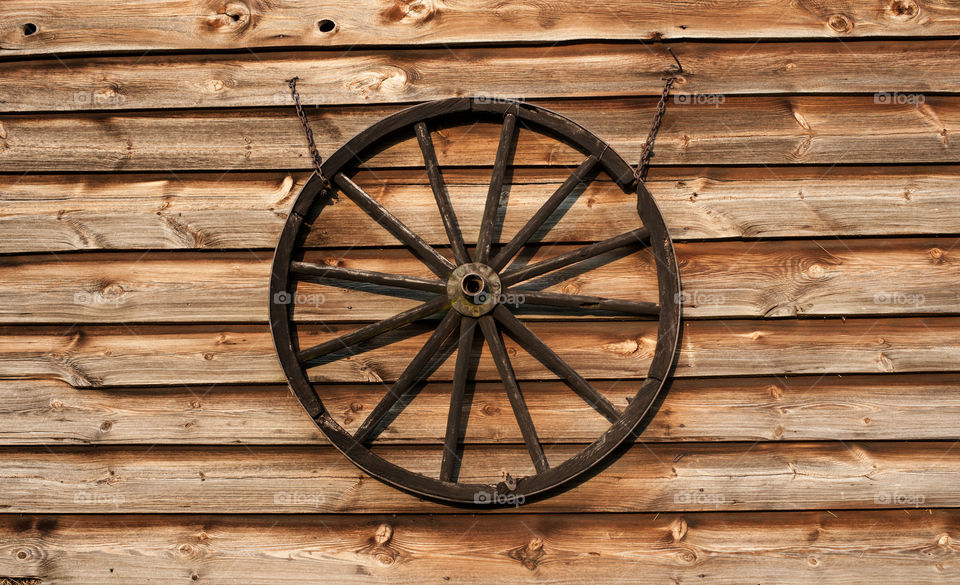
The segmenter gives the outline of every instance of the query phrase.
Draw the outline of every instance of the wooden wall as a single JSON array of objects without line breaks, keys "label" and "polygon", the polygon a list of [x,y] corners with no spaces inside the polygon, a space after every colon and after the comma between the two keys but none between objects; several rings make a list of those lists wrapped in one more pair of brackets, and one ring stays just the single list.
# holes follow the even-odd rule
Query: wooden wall
[{"label": "wooden wall", "polygon": [[[162,1],[6,0],[0,6],[0,556],[0,577],[34,577],[48,583],[295,583],[585,583],[957,583],[960,579],[960,383],[960,212],[960,5],[950,0],[733,1],[359,0],[166,0]],[[270,258],[291,201],[309,173],[309,158],[284,80],[296,75],[324,156],[369,124],[409,103],[460,95],[520,97],[568,115],[636,161],[671,60],[670,46],[686,68],[675,92],[709,97],[670,101],[648,182],[674,236],[688,302],[676,380],[636,445],[590,480],[561,495],[517,509],[481,513],[419,500],[368,478],[328,445],[284,385],[266,325]],[[647,364],[651,328],[640,321],[534,322],[532,326],[589,375],[630,378]],[[413,145],[400,145],[377,156],[359,176],[429,239],[443,233]],[[604,426],[522,355],[514,363],[553,454],[573,452]],[[506,399],[495,383],[478,385],[465,449],[477,475],[492,475],[526,457]],[[386,436],[383,452],[413,468],[437,465],[447,389],[442,368]],[[321,373],[332,411],[348,416],[372,407],[380,380],[394,378],[420,337],[369,357],[345,361]],[[531,135],[517,157],[505,235],[516,229],[580,158]],[[315,255],[416,270],[348,201],[330,207]],[[478,207],[495,150],[496,128],[480,126],[469,137],[450,129],[437,143],[461,216]],[[633,226],[631,200],[601,180],[558,222],[557,242],[593,241]],[[592,278],[552,283],[559,289],[651,299],[650,258],[637,253],[603,266]],[[341,329],[407,308],[410,302],[330,289],[312,318],[341,320]],[[346,251],[360,237],[368,247]]]}]

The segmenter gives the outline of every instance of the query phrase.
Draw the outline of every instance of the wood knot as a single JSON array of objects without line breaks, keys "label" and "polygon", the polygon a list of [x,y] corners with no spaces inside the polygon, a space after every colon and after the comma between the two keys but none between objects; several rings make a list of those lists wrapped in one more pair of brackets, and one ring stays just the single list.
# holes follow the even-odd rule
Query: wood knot
[{"label": "wood knot", "polygon": [[670,529],[672,538],[675,543],[681,542],[687,534],[688,528],[688,524],[684,518],[680,517],[671,523]]},{"label": "wood knot", "polygon": [[814,263],[807,267],[806,272],[807,277],[813,280],[819,280],[823,278],[826,272],[825,268],[822,265]]},{"label": "wood knot", "polygon": [[928,254],[935,264],[941,264],[947,261],[944,252],[942,249],[934,247],[929,250]]},{"label": "wood knot", "polygon": [[201,25],[206,32],[218,33],[239,36],[251,28],[254,19],[252,9],[246,2],[239,0],[232,0],[225,3],[215,1],[207,3],[206,10],[208,14],[201,20]]},{"label": "wood knot", "polygon": [[501,409],[495,405],[487,403],[483,405],[481,409],[481,413],[486,416],[495,416],[501,414]]},{"label": "wood knot", "polygon": [[440,16],[441,11],[438,0],[397,0],[391,5],[384,9],[380,13],[380,19],[384,24],[399,23],[411,24],[415,26],[420,26]]},{"label": "wood knot", "polygon": [[852,31],[854,27],[853,23],[847,16],[840,14],[834,14],[828,20],[828,24],[836,33],[848,33]]},{"label": "wood knot", "polygon": [[784,389],[778,384],[770,384],[768,387],[768,391],[773,398],[777,400],[781,400],[784,395]]},{"label": "wood knot", "polygon": [[391,524],[383,523],[377,527],[370,544],[362,550],[360,552],[374,557],[380,564],[387,565],[391,565],[396,561],[399,556],[399,551],[389,545],[394,532]]},{"label": "wood knot", "polygon": [[386,545],[392,538],[393,534],[393,530],[392,526],[384,522],[383,524],[379,525],[376,531],[374,539],[377,544],[382,545]]},{"label": "wood knot", "polygon": [[385,65],[378,68],[361,72],[345,84],[347,88],[365,98],[375,93],[395,95],[402,94],[408,86],[409,78],[414,76],[401,67]]},{"label": "wood knot", "polygon": [[697,556],[695,552],[690,550],[683,550],[677,553],[677,558],[682,562],[688,564],[693,564],[697,562]]},{"label": "wood knot", "polygon": [[544,555],[542,538],[535,537],[526,544],[511,550],[507,553],[509,557],[520,562],[527,570],[535,570]]},{"label": "wood knot", "polygon": [[920,10],[918,4],[913,0],[893,0],[888,7],[892,18],[899,20],[908,20],[914,18],[918,15]]},{"label": "wood knot", "polygon": [[226,83],[220,79],[212,79],[206,81],[205,85],[206,89],[212,93],[220,92],[226,87]]}]

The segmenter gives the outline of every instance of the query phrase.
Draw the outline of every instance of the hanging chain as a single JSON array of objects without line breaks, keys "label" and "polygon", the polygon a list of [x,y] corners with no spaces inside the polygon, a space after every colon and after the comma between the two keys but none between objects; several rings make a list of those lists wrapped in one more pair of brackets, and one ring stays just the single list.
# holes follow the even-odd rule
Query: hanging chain
[{"label": "hanging chain", "polygon": [[295,104],[297,114],[302,125],[312,159],[315,171],[322,183],[325,190],[331,191],[331,184],[328,178],[324,176],[321,166],[322,164],[322,159],[317,149],[312,130],[309,125],[307,117],[301,104],[299,93],[296,88],[296,84],[299,79],[297,76],[287,81]]},{"label": "hanging chain", "polygon": [[[671,88],[678,79],[678,75],[683,73],[682,66],[672,50],[668,48],[678,67],[676,74],[666,78],[649,133],[642,149],[638,164],[634,172],[635,177],[638,182],[644,182],[649,168],[649,161],[658,132],[660,128],[665,111]],[[293,77],[288,82],[295,105],[297,114],[302,125],[303,129],[313,161],[313,166],[325,189],[330,190],[331,184],[328,178],[324,176],[321,166],[322,160],[316,146],[312,130],[309,125],[307,117],[302,107],[299,93],[295,87],[299,77]]]},{"label": "hanging chain", "polygon": [[666,78],[662,92],[659,100],[651,127],[647,138],[643,146],[637,167],[634,171],[635,178],[639,182],[645,181],[647,173],[649,169],[649,161],[655,140],[661,125],[662,119],[664,115],[670,91],[673,85],[678,79],[678,75],[683,73],[682,66],[670,47],[668,50],[676,62],[678,68],[675,74]]}]

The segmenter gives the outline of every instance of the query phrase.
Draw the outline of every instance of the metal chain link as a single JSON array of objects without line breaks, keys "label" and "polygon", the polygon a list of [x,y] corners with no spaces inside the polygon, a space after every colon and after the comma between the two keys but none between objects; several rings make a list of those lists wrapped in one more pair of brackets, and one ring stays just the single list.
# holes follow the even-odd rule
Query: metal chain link
[{"label": "metal chain link", "polygon": [[669,47],[668,50],[673,57],[677,64],[677,74],[666,78],[662,92],[659,100],[651,127],[647,138],[643,146],[637,167],[634,171],[635,178],[639,182],[645,181],[647,173],[649,169],[649,161],[655,140],[661,125],[670,91],[673,85],[678,79],[678,75],[683,73],[682,65]]},{"label": "metal chain link", "polygon": [[317,149],[312,130],[309,125],[307,117],[302,107],[299,93],[296,88],[296,84],[300,77],[292,77],[288,82],[295,105],[297,114],[302,125],[312,159],[315,171],[322,183],[325,190],[331,190],[331,184],[328,178],[323,175],[322,168],[322,159]]}]

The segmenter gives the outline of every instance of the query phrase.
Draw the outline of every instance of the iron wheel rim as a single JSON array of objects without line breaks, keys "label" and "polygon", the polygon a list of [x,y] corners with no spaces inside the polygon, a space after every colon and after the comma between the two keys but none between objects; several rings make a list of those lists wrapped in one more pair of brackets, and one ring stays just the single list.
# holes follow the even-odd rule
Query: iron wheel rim
[{"label": "iron wheel rim", "polygon": [[679,271],[669,233],[655,201],[643,183],[635,179],[633,169],[612,148],[578,124],[552,111],[522,102],[502,100],[492,103],[481,98],[454,98],[413,106],[382,119],[347,142],[324,162],[321,168],[325,177],[335,178],[351,167],[374,147],[399,131],[451,116],[464,115],[514,117],[528,127],[532,127],[595,158],[595,164],[625,192],[636,192],[638,214],[644,229],[648,230],[648,244],[655,260],[659,293],[659,310],[656,347],[646,377],[617,420],[592,443],[558,465],[515,480],[495,483],[463,483],[435,478],[407,469],[380,456],[342,427],[326,410],[314,383],[308,379],[307,368],[297,355],[303,354],[296,339],[290,303],[276,302],[278,295],[289,294],[297,280],[291,278],[291,264],[306,232],[304,220],[325,193],[323,180],[315,172],[300,191],[284,226],[275,252],[270,282],[269,320],[277,354],[290,388],[321,431],[338,450],[359,468],[377,479],[414,495],[454,504],[502,505],[505,496],[519,502],[563,487],[597,466],[634,434],[662,390],[669,377],[677,352],[681,316]]}]

